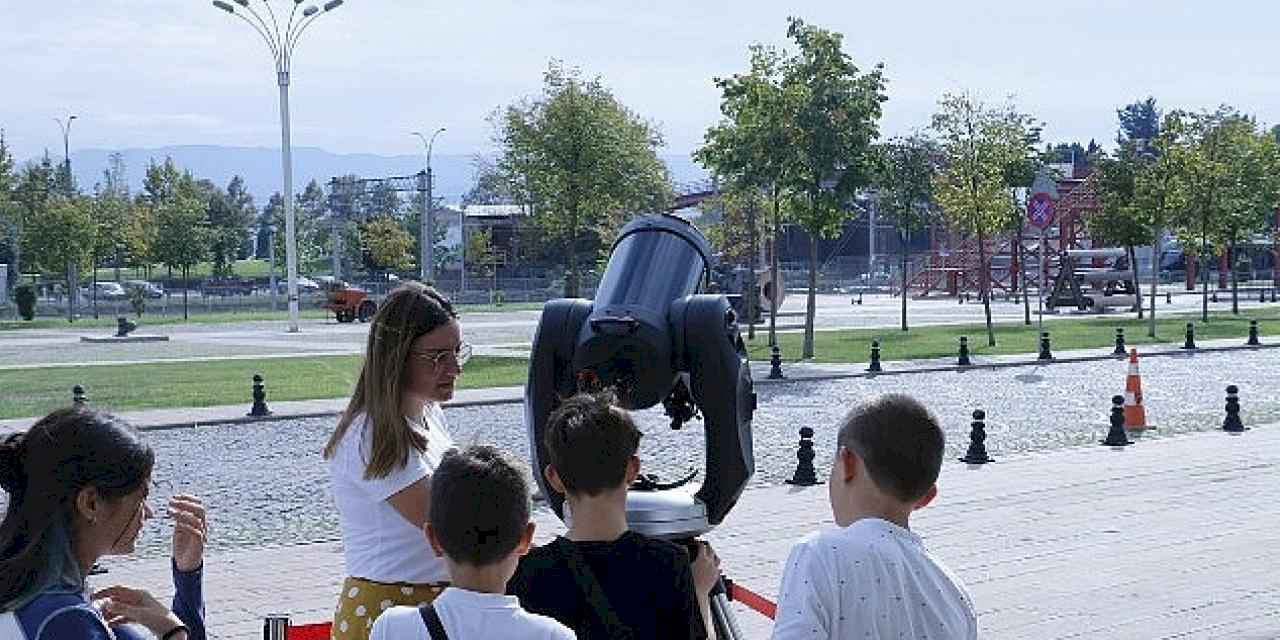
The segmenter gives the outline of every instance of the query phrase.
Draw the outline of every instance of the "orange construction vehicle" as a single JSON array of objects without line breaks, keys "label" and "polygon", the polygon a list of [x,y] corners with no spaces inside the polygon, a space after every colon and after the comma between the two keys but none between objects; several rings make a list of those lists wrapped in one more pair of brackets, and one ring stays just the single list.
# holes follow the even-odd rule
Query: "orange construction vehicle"
[{"label": "orange construction vehicle", "polygon": [[338,323],[349,323],[358,319],[361,323],[369,322],[376,313],[378,304],[364,289],[337,282],[328,291],[324,308],[334,312]]}]

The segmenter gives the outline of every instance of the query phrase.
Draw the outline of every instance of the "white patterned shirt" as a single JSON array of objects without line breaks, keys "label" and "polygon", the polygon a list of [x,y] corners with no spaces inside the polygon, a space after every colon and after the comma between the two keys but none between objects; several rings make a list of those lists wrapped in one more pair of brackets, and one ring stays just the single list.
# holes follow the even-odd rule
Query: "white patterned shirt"
[{"label": "white patterned shirt", "polygon": [[840,529],[817,532],[805,537],[793,547],[784,570],[773,634],[775,640],[813,639],[882,639],[942,640],[978,638],[976,616],[970,597],[958,578],[928,552],[917,534],[879,518],[866,518]]}]

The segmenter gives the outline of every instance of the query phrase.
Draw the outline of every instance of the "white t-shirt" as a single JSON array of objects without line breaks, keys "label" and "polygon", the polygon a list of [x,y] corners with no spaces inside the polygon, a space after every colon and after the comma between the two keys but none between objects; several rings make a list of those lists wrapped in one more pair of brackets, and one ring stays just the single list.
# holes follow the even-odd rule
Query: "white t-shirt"
[{"label": "white t-shirt", "polygon": [[[347,575],[377,582],[425,584],[448,581],[448,572],[443,560],[435,555],[420,527],[410,523],[388,502],[388,498],[432,473],[453,443],[445,428],[443,410],[436,404],[427,404],[423,418],[426,424],[427,448],[421,455],[411,452],[406,464],[383,478],[365,479],[365,473],[372,445],[372,430],[363,414],[355,418],[328,463],[333,492],[340,519]],[[410,428],[424,429],[421,421],[406,420]]]},{"label": "white t-shirt", "polygon": [[774,640],[856,638],[977,639],[976,615],[970,598],[958,578],[928,553],[917,534],[879,518],[860,519],[846,528],[815,533],[800,540],[792,549],[784,570],[773,634]]},{"label": "white t-shirt", "polygon": [[[577,640],[572,630],[552,618],[527,612],[521,608],[515,596],[477,592],[450,586],[432,603],[449,639],[516,640]],[[376,620],[371,631],[370,640],[431,640],[418,608],[397,606],[382,613]]]}]

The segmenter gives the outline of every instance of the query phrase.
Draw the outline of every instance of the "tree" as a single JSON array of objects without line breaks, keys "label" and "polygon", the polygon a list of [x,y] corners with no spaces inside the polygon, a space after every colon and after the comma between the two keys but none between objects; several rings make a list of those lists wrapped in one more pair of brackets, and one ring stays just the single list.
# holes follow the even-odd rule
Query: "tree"
[{"label": "tree", "polygon": [[188,297],[190,268],[206,258],[210,244],[207,211],[208,206],[207,189],[202,189],[189,173],[178,173],[171,161],[166,161],[165,165],[152,165],[148,171],[150,180],[153,168],[157,172],[149,187],[144,181],[144,191],[147,195],[147,204],[154,210],[156,233],[151,250],[153,256],[171,270],[179,269],[184,280],[183,303],[184,320],[188,317]]},{"label": "tree", "polygon": [[1117,136],[1117,142],[1122,146],[1127,144],[1153,140],[1160,133],[1160,123],[1161,115],[1154,97],[1149,97],[1144,100],[1138,101],[1125,106],[1117,110],[1117,116],[1119,120],[1119,130]]},{"label": "tree", "polygon": [[[296,252],[299,273],[307,269],[324,255],[324,241],[330,239],[330,233],[323,221],[327,208],[327,197],[321,184],[313,178],[301,193],[295,195],[294,205]],[[278,267],[283,268],[285,257],[285,215],[282,196],[278,192],[273,194],[263,209],[262,219],[275,226],[272,234],[275,254]],[[359,244],[348,246],[358,258]]]},{"label": "tree", "polygon": [[[96,232],[91,203],[87,198],[77,196],[69,198],[59,196],[51,199],[38,216],[31,219],[30,232],[30,255],[38,267],[43,271],[63,274],[70,300],[74,302],[77,286],[77,273],[91,266]],[[74,314],[69,307],[68,320],[74,320]]]},{"label": "tree", "polygon": [[1183,170],[1180,164],[1184,156],[1178,149],[1184,137],[1184,123],[1180,114],[1174,113],[1164,117],[1159,131],[1148,143],[1137,159],[1138,165],[1135,170],[1132,203],[1133,211],[1143,217],[1143,223],[1150,229],[1153,249],[1150,313],[1148,332],[1149,337],[1156,338],[1156,300],[1159,277],[1162,238],[1176,213],[1184,210],[1186,206],[1186,195],[1181,178]]},{"label": "tree", "polygon": [[881,64],[863,74],[843,50],[841,34],[805,24],[801,19],[789,18],[788,36],[795,41],[799,52],[784,65],[783,90],[794,92],[792,141],[795,147],[792,170],[787,172],[788,186],[799,203],[793,217],[810,235],[809,284],[802,358],[813,358],[819,237],[835,237],[850,214],[849,204],[858,190],[870,184],[873,174],[871,157],[872,141],[877,138],[881,104],[886,100]]},{"label": "tree", "polygon": [[33,235],[31,228],[32,221],[42,216],[49,200],[54,193],[54,178],[55,170],[51,160],[46,153],[41,162],[27,165],[16,175],[16,186],[13,190],[8,208],[11,228],[13,229],[13,261],[15,274],[20,278],[22,271],[22,260],[24,255],[30,255]]},{"label": "tree", "polygon": [[479,155],[474,161],[475,175],[473,187],[462,197],[462,205],[484,205],[511,204],[518,201],[511,184],[491,159]]},{"label": "tree", "polygon": [[[1173,148],[1179,159],[1182,185],[1188,195],[1185,207],[1175,215],[1173,222],[1175,232],[1186,256],[1203,259],[1224,250],[1225,221],[1231,214],[1230,192],[1231,182],[1235,177],[1232,170],[1233,157],[1243,117],[1229,107],[1223,106],[1214,111],[1179,115],[1186,121],[1182,143]],[[1202,271],[1202,322],[1208,322],[1208,304],[1209,270],[1205,267]]]},{"label": "tree", "polygon": [[565,69],[558,61],[551,62],[545,75],[542,96],[510,105],[491,116],[501,156],[496,164],[510,185],[517,185],[520,201],[531,206],[534,219],[549,237],[563,244],[566,259],[565,296],[576,297],[579,290],[579,262],[584,250],[596,252],[603,246],[601,238],[611,237],[626,216],[634,212],[660,210],[670,196],[665,166],[655,153],[662,144],[661,133],[619,102],[598,78],[584,79],[576,69]]},{"label": "tree", "polygon": [[239,176],[233,176],[225,191],[215,187],[211,190],[208,207],[208,216],[210,243],[209,251],[214,275],[218,277],[229,277],[234,275],[234,262],[246,253],[245,249],[256,210],[252,196],[245,189],[243,179]]},{"label": "tree", "polygon": [[[18,253],[19,234],[21,215],[19,206],[14,200],[14,191],[17,185],[17,177],[14,172],[14,162],[8,146],[4,131],[0,128],[0,230],[4,231],[7,247],[8,257],[4,262],[14,262]],[[8,281],[16,284],[20,272],[14,264],[14,277]]]},{"label": "tree", "polygon": [[[749,71],[726,78],[716,78],[715,83],[722,93],[720,109],[724,118],[705,133],[703,145],[694,154],[695,158],[716,175],[723,189],[747,196],[758,191],[769,207],[745,208],[746,227],[752,234],[752,246],[758,235],[756,228],[771,229],[770,282],[780,283],[777,246],[789,199],[784,197],[787,187],[787,171],[795,165],[790,159],[794,151],[792,109],[790,105],[796,94],[783,86],[783,52],[756,43],[749,48]],[[770,308],[769,345],[776,345],[776,321],[778,296],[774,296]],[[753,267],[749,284],[748,303],[754,313],[756,287]],[[734,209],[726,208],[726,213],[733,213]],[[749,338],[754,326],[749,325]]]},{"label": "tree", "polygon": [[1231,274],[1233,314],[1239,314],[1238,293],[1237,247],[1255,234],[1266,230],[1280,201],[1280,146],[1268,132],[1259,130],[1253,118],[1242,117],[1228,120],[1224,125],[1227,129],[1227,178],[1225,182],[1223,216],[1220,222],[1220,241],[1225,249]]},{"label": "tree", "polygon": [[413,238],[401,225],[397,220],[388,216],[379,216],[362,225],[361,236],[364,243],[366,259],[372,269],[395,270],[407,269],[413,264],[412,257]]},{"label": "tree", "polygon": [[[1146,244],[1153,234],[1149,216],[1135,206],[1135,190],[1139,164],[1133,145],[1121,146],[1114,157],[1105,157],[1098,162],[1097,168],[1098,178],[1099,209],[1084,220],[1090,236],[1096,242],[1102,242],[1124,248],[1127,260],[1134,275],[1132,279],[1134,290],[1138,291],[1137,270],[1135,246]],[[1143,318],[1143,307],[1139,292],[1137,308],[1139,318]],[[1158,262],[1159,256],[1153,258]]]},{"label": "tree", "polygon": [[910,244],[911,234],[924,228],[930,220],[933,204],[932,183],[934,171],[934,157],[938,152],[935,146],[925,139],[914,136],[907,138],[898,138],[878,147],[878,157],[876,182],[878,215],[892,223],[898,231],[901,248],[901,331],[908,331],[907,310]]},{"label": "tree", "polygon": [[1002,108],[990,108],[966,93],[944,95],[939,104],[941,110],[933,116],[932,127],[939,137],[945,157],[944,168],[934,176],[934,194],[952,227],[975,237],[979,256],[980,294],[983,302],[989,345],[996,346],[990,308],[990,279],[987,242],[995,234],[1007,228],[1012,217],[1019,214],[1016,201],[1009,195],[1008,170],[1025,156],[1026,145],[1031,136],[1028,126],[1029,118],[1009,104]]},{"label": "tree", "polygon": [[126,195],[111,191],[104,191],[99,185],[93,197],[89,200],[91,215],[95,228],[95,240],[93,245],[91,262],[93,270],[94,294],[93,299],[95,319],[97,316],[97,298],[96,293],[97,267],[105,262],[109,262],[115,269],[116,282],[120,280],[120,269],[127,250],[130,211],[132,204]]}]

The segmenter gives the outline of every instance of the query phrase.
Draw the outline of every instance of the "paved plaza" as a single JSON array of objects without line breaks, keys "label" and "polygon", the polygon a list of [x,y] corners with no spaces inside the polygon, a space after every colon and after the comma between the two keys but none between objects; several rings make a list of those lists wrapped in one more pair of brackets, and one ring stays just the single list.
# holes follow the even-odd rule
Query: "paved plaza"
[{"label": "paved plaza", "polygon": [[[1111,639],[1273,638],[1280,634],[1280,574],[1273,558],[1280,541],[1280,510],[1274,507],[1274,487],[1280,486],[1280,423],[1233,436],[1213,431],[1144,442],[1120,450],[1090,446],[1014,456],[977,468],[952,461],[944,465],[939,500],[913,518],[913,527],[968,585],[978,610],[983,639]],[[206,593],[212,638],[257,638],[264,613],[288,611],[298,623],[328,619],[342,575],[341,548],[337,542],[211,553],[206,566]],[[726,574],[771,599],[776,597],[783,561],[793,540],[807,530],[831,525],[825,487],[799,488],[782,486],[749,490],[723,524],[707,536],[717,548]],[[117,579],[169,594],[167,559],[108,560],[110,574],[96,580],[102,586]],[[767,638],[770,626],[766,618],[738,606],[738,618],[750,638]],[[563,530],[553,517],[539,516],[539,541]]]}]

